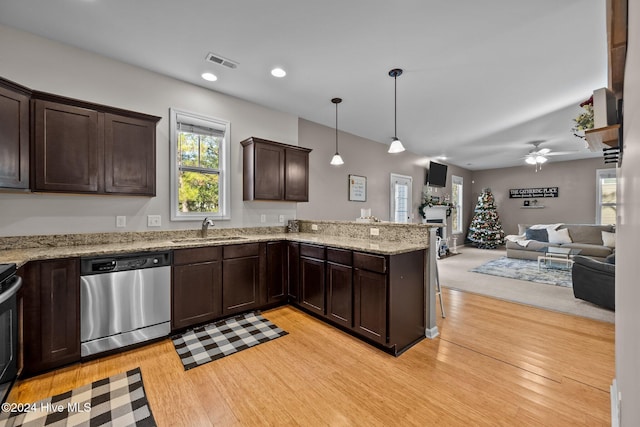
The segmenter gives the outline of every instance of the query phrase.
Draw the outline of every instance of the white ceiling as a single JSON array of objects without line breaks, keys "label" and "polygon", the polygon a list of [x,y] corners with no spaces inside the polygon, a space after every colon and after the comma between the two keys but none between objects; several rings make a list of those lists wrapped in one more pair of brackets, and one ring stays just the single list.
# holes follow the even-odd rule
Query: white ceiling
[{"label": "white ceiling", "polygon": [[[607,86],[605,0],[399,0],[393,1],[355,0],[0,0],[0,23],[78,47],[333,127],[335,123],[335,108],[330,98],[344,98],[339,107],[339,130],[389,144],[394,131],[394,81],[387,73],[393,68],[405,69],[397,81],[398,136],[409,150],[428,157],[447,156],[446,162],[473,170],[521,165],[533,142],[543,140],[541,147],[572,154],[552,156],[550,162],[600,156],[587,150],[584,142],[571,134],[572,119],[580,113],[579,103],[590,96],[594,89]],[[204,61],[210,51],[240,63],[235,71]],[[282,66],[289,74],[278,80],[268,73],[275,66]],[[218,82],[207,82],[199,77],[205,70],[218,75]]]}]

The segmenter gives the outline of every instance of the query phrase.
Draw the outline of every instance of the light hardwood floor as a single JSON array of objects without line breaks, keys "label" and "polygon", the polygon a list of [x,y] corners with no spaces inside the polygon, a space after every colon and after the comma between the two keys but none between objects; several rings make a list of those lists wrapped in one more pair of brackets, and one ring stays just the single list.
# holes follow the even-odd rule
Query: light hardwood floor
[{"label": "light hardwood floor", "polygon": [[139,366],[154,417],[160,426],[293,425],[537,425],[560,426],[610,425],[608,388],[614,375],[614,325],[453,290],[443,289],[448,318],[438,320],[441,336],[433,340],[424,340],[396,359],[291,307],[284,307],[264,312],[266,317],[289,332],[287,336],[185,372],[169,339],[117,355],[79,364],[17,383],[8,400],[15,402],[31,402]]}]

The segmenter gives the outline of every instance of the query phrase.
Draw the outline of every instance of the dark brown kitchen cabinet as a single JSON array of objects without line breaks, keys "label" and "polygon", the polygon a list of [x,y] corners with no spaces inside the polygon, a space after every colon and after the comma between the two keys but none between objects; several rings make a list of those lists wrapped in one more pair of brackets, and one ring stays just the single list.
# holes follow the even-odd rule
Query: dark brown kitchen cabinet
[{"label": "dark brown kitchen cabinet", "polygon": [[113,108],[34,91],[32,106],[33,120],[34,162],[31,173],[33,178],[32,187],[34,191],[155,196],[155,172],[156,154],[155,129],[158,117]]},{"label": "dark brown kitchen cabinet", "polygon": [[174,264],[172,272],[172,314],[171,318],[172,330],[177,330],[207,322],[222,316],[222,247],[203,247],[202,248],[182,249],[174,251]]},{"label": "dark brown kitchen cabinet", "polygon": [[287,296],[287,268],[288,262],[287,242],[282,241],[270,242],[266,244],[266,257],[267,279],[267,303],[273,303],[286,300]]},{"label": "dark brown kitchen cabinet", "polygon": [[299,301],[299,273],[300,263],[299,252],[300,244],[296,242],[288,242],[287,248],[288,266],[288,275],[287,280],[289,301],[297,304]]},{"label": "dark brown kitchen cabinet", "polygon": [[230,245],[223,247],[223,290],[222,295],[224,316],[257,308],[266,302],[266,280],[262,280],[261,267],[261,245],[257,243],[248,243],[250,244]]},{"label": "dark brown kitchen cabinet", "polygon": [[326,316],[331,320],[349,328],[352,326],[353,312],[353,282],[352,251],[333,248],[327,248],[326,303]]},{"label": "dark brown kitchen cabinet", "polygon": [[29,107],[30,91],[26,88],[9,81],[0,78],[0,188],[29,189],[29,148],[30,140]]},{"label": "dark brown kitchen cabinet", "polygon": [[321,315],[325,315],[325,247],[305,244],[300,244],[300,264],[299,268],[300,280],[300,295],[299,302],[301,306],[313,312]]},{"label": "dark brown kitchen cabinet", "polygon": [[72,363],[80,360],[80,324],[79,313],[80,293],[79,260],[74,258],[35,262],[28,263],[24,270],[24,285],[22,289],[23,309],[24,366],[23,375],[31,375]]},{"label": "dark brown kitchen cabinet", "polygon": [[271,200],[304,202],[308,201],[308,191],[309,169],[308,157],[311,150],[303,147],[294,146],[252,137],[240,142],[243,146],[243,200]]},{"label": "dark brown kitchen cabinet", "polygon": [[385,274],[360,269],[356,268],[354,274],[354,328],[357,333],[375,341],[381,344],[386,344],[387,340],[387,278]]}]

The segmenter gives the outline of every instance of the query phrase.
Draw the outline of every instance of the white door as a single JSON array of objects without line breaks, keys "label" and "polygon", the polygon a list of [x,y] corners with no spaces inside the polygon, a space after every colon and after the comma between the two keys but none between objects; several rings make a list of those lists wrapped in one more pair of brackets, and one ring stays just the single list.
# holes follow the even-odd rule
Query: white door
[{"label": "white door", "polygon": [[390,222],[405,223],[411,222],[412,194],[412,177],[392,173],[390,183]]}]

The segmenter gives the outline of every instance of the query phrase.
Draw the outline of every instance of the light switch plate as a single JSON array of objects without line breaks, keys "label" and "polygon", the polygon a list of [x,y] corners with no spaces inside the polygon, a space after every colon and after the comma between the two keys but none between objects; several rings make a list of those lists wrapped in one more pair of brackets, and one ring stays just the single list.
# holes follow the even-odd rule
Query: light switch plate
[{"label": "light switch plate", "polygon": [[265,223],[266,221],[266,216],[265,214],[261,214],[260,217],[260,221],[261,223]]},{"label": "light switch plate", "polygon": [[379,229],[377,228],[370,228],[370,235],[373,236],[379,236]]},{"label": "light switch plate", "polygon": [[148,215],[148,224],[147,222],[148,227],[160,227],[161,225],[161,216],[159,215]]},{"label": "light switch plate", "polygon": [[318,229],[318,225],[316,224],[312,224],[311,227],[312,231],[317,231]]},{"label": "light switch plate", "polygon": [[284,215],[279,215],[279,223],[284,223],[285,221]]},{"label": "light switch plate", "polygon": [[126,216],[116,216],[116,227],[121,228],[126,227]]}]

